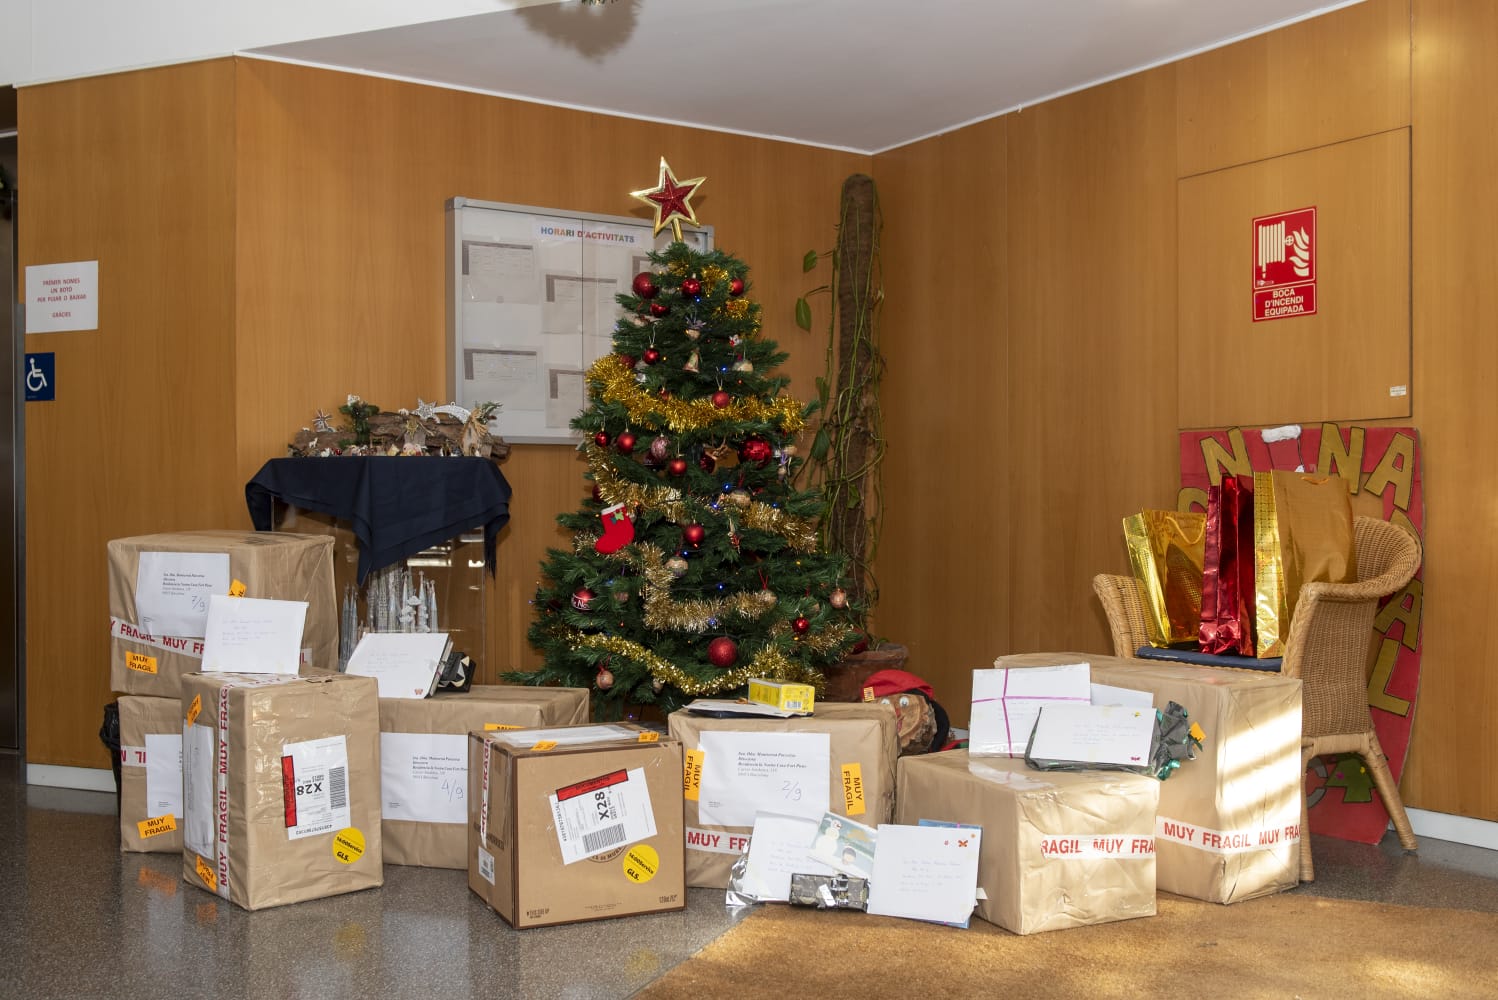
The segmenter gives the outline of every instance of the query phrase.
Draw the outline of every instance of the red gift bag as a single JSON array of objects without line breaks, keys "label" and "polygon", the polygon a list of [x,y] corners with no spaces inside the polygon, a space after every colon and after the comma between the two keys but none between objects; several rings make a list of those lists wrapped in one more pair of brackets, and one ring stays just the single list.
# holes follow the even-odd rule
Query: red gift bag
[{"label": "red gift bag", "polygon": [[1204,555],[1201,618],[1198,639],[1202,653],[1254,656],[1254,548],[1253,493],[1244,489],[1236,477],[1227,477],[1219,484],[1209,486]]}]

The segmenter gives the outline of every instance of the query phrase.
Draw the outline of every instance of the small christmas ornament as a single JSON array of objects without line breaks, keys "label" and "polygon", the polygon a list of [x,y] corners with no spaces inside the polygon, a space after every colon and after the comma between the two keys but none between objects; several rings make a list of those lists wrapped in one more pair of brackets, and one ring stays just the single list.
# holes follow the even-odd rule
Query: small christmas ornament
[{"label": "small christmas ornament", "polygon": [[729,346],[737,348],[742,343],[743,339],[739,334],[733,334],[728,338]]},{"label": "small christmas ornament", "polygon": [[772,607],[777,603],[778,599],[774,592],[765,587],[756,593],[756,598],[767,607]]},{"label": "small christmas ornament", "polygon": [[737,297],[742,296],[745,291],[745,282],[740,278],[732,278],[729,283],[729,292],[730,296]]},{"label": "small christmas ornament", "polygon": [[728,495],[729,502],[740,508],[747,508],[752,502],[752,496],[748,491],[740,488],[731,491]]},{"label": "small christmas ornament", "polygon": [[753,365],[747,358],[741,358],[733,364],[732,369],[737,372],[747,373],[755,371]]},{"label": "small christmas ornament", "polygon": [[657,318],[662,318],[669,314],[669,307],[664,303],[657,301],[651,301],[649,308],[651,316]]},{"label": "small christmas ornament", "polygon": [[651,686],[654,693],[659,693],[663,690],[664,682],[657,678],[652,680]]},{"label": "small christmas ornament", "polygon": [[653,298],[658,294],[659,288],[655,281],[655,276],[648,272],[641,272],[634,277],[632,283],[632,289],[636,295],[647,300]]},{"label": "small christmas ornament", "polygon": [[688,470],[688,462],[683,458],[679,456],[669,460],[667,464],[667,470],[668,474],[674,477],[679,477],[685,475]]},{"label": "small christmas ornament", "polygon": [[614,591],[613,597],[616,603],[621,604],[629,603],[631,594],[626,590]]},{"label": "small christmas ornament", "polygon": [[618,503],[604,509],[599,516],[605,533],[595,542],[595,550],[601,554],[611,554],[633,541],[635,535],[634,524],[626,512],[624,503]]},{"label": "small christmas ornament", "polygon": [[600,447],[607,447],[610,442],[610,438],[606,431],[600,430],[593,435],[594,444]]},{"label": "small christmas ornament", "polygon": [[586,612],[590,610],[591,602],[596,598],[596,594],[588,588],[584,587],[575,591],[571,599],[572,606],[579,611]]},{"label": "small christmas ornament", "polygon": [[693,373],[699,372],[700,368],[700,355],[698,351],[694,349],[691,353],[688,360],[683,366],[683,370]]},{"label": "small christmas ornament", "polygon": [[671,399],[672,395],[671,390],[667,387],[663,386],[658,391],[658,397],[663,400]]},{"label": "small christmas ornament", "polygon": [[[770,443],[761,438],[750,438],[743,443],[739,450],[739,457],[744,463],[752,462],[761,467],[765,466],[773,456],[773,449]],[[621,449],[624,435],[620,434]]]},{"label": "small christmas ornament", "polygon": [[614,443],[621,454],[631,454],[635,447],[637,442],[636,435],[628,431],[624,431],[619,434]]},{"label": "small christmas ornament", "polygon": [[720,389],[713,393],[711,399],[712,404],[715,408],[722,409],[726,408],[732,403],[732,395],[725,390]]},{"label": "small christmas ornament", "polygon": [[804,616],[799,616],[792,620],[791,626],[794,632],[799,635],[805,634],[810,629],[810,621]]},{"label": "small christmas ornament", "polygon": [[631,196],[653,207],[655,214],[653,236],[669,225],[677,242],[682,240],[681,221],[696,225],[695,211],[689,201],[705,181],[705,176],[682,181],[676,179],[664,157],[661,157],[658,182],[655,188],[631,192]]},{"label": "small christmas ornament", "polygon": [[674,577],[679,578],[683,577],[687,572],[689,568],[687,560],[679,556],[674,556],[666,561],[665,565],[668,570]]},{"label": "small christmas ornament", "polygon": [[602,501],[602,497],[601,490],[598,484],[594,483],[592,486],[591,491],[592,499],[596,501]]},{"label": "small christmas ornament", "polygon": [[638,360],[636,357],[626,354],[617,355],[620,364],[627,370],[632,370],[636,367]]},{"label": "small christmas ornament", "polygon": [[705,451],[698,458],[699,467],[704,471],[711,474],[716,469],[716,460],[712,455]]},{"label": "small christmas ornament", "polygon": [[829,602],[834,608],[841,609],[846,608],[848,599],[847,592],[841,588],[835,588],[829,595]]},{"label": "small christmas ornament", "polygon": [[705,538],[705,528],[700,524],[694,522],[683,527],[682,536],[685,543],[695,548],[701,545]]},{"label": "small christmas ornament", "polygon": [[738,654],[737,646],[734,640],[724,635],[713,639],[709,644],[708,655],[709,660],[714,666],[725,669],[731,666],[736,662]]},{"label": "small christmas ornament", "polygon": [[651,319],[642,315],[636,314],[631,317],[631,321],[634,326],[638,328],[643,328],[650,325]]},{"label": "small christmas ornament", "polygon": [[653,346],[646,349],[642,355],[642,359],[646,364],[651,365],[657,364],[661,360],[662,356],[661,352]]},{"label": "small christmas ornament", "polygon": [[689,340],[695,341],[700,337],[701,331],[700,327],[696,327],[688,326],[683,332]]},{"label": "small christmas ornament", "polygon": [[671,447],[671,440],[665,435],[659,435],[651,441],[648,451],[650,461],[656,465],[664,463],[669,458]]},{"label": "small christmas ornament", "polygon": [[598,670],[595,680],[596,687],[600,690],[608,690],[613,686],[615,678],[611,671],[608,668],[604,667]]},{"label": "small christmas ornament", "polygon": [[702,284],[700,280],[694,277],[689,277],[682,280],[680,287],[681,292],[684,296],[694,298],[700,296],[702,289]]}]

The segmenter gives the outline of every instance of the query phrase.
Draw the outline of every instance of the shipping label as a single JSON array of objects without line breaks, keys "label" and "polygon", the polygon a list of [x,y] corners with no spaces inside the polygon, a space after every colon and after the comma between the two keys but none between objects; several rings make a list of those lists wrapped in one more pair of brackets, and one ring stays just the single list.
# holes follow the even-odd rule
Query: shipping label
[{"label": "shipping label", "polygon": [[297,839],[338,830],[351,825],[348,784],[348,760],[345,735],[339,735],[322,739],[284,745],[282,757],[283,781],[283,799],[288,839]]},{"label": "shipping label", "polygon": [[616,771],[558,789],[549,797],[557,836],[564,865],[604,853],[629,842],[644,840],[655,835],[657,831],[643,767]]}]

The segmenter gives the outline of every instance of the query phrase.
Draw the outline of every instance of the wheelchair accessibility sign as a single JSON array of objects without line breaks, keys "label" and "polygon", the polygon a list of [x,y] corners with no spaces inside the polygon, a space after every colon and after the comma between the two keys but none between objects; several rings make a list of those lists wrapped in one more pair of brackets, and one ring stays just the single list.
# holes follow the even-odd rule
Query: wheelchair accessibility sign
[{"label": "wheelchair accessibility sign", "polygon": [[24,359],[24,368],[22,374],[25,390],[24,401],[55,401],[55,351],[41,353],[26,353]]}]

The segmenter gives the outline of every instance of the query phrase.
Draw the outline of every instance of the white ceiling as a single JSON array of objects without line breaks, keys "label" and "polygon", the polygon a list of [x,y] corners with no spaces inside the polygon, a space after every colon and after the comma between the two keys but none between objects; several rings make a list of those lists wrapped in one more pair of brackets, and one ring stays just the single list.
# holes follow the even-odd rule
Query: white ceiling
[{"label": "white ceiling", "polygon": [[872,153],[917,140],[1361,0],[844,0],[626,0],[533,2],[527,6],[453,19],[253,49],[252,54],[442,85],[607,113]]}]

